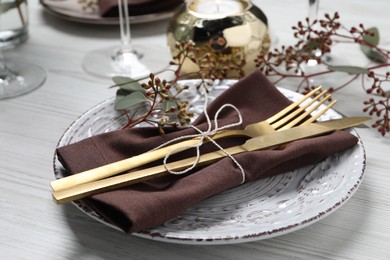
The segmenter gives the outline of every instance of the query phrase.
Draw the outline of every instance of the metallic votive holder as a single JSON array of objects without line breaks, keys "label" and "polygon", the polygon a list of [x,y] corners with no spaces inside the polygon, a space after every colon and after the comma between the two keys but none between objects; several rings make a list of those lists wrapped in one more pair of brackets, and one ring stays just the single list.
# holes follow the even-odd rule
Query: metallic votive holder
[{"label": "metallic votive holder", "polygon": [[[203,0],[194,0],[183,6],[178,10],[169,22],[168,31],[168,43],[173,57],[177,51],[175,46],[176,42],[186,42],[193,41],[198,48],[204,53],[216,54],[225,56],[227,60],[237,60],[241,59],[245,60],[245,64],[243,68],[245,75],[255,69],[255,59],[260,52],[268,52],[271,43],[268,27],[267,19],[264,13],[257,7],[248,1],[244,0],[230,0],[240,4],[242,8],[239,12],[226,14],[222,13],[213,13],[207,14],[196,12],[196,6]],[[187,72],[191,72],[199,70],[198,66],[188,59],[183,66],[183,71]]]}]

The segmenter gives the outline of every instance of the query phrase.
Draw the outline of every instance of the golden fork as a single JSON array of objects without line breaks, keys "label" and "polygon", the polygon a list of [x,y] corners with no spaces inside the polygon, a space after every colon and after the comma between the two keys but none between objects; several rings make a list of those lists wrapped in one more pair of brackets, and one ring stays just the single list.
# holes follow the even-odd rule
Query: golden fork
[{"label": "golden fork", "polygon": [[[294,126],[312,123],[333,106],[336,102],[335,100],[330,103],[323,109],[304,121],[303,120],[324,103],[331,98],[331,94],[327,94],[327,90],[323,91],[316,95],[302,106],[299,106],[311,97],[323,87],[319,86],[305,95],[305,96],[288,106],[276,114],[263,121],[247,125],[244,130],[227,130],[216,133],[212,138],[214,140],[226,137],[237,136],[241,136],[254,137],[276,131],[286,130]],[[314,103],[319,100],[321,100],[315,104]]]},{"label": "golden fork", "polygon": [[[241,136],[254,137],[266,134],[271,132],[288,129],[298,125],[307,124],[314,121],[332,107],[336,101],[332,102],[323,109],[310,117],[306,119],[310,114],[326,101],[330,99],[331,95],[324,91],[317,95],[314,94],[322,88],[318,87],[310,92],[300,99],[266,120],[264,121],[248,125],[244,130],[227,130],[219,132],[212,136],[214,140],[226,137],[235,136]],[[168,146],[112,163],[96,168],[72,175],[67,177],[52,181],[51,184],[53,191],[58,191],[78,185],[102,179],[113,176],[165,157],[169,153],[182,152],[181,148],[197,144],[199,140],[195,138]],[[322,98],[324,98],[315,104],[313,104]],[[315,95],[311,100],[308,99]],[[304,103],[302,107],[299,106]]]}]

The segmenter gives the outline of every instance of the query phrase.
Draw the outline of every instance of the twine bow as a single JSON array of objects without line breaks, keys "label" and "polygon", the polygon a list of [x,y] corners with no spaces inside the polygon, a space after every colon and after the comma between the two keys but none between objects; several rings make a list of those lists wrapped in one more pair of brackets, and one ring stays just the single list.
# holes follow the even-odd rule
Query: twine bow
[{"label": "twine bow", "polygon": [[[200,157],[200,147],[204,144],[205,140],[212,142],[215,146],[226,154],[237,166],[241,170],[242,180],[241,184],[245,182],[245,173],[242,166],[238,162],[234,157],[230,154],[214,140],[213,141],[212,136],[218,132],[230,128],[241,125],[243,121],[242,116],[238,108],[231,104],[225,104],[218,109],[215,115],[214,120],[214,128],[211,120],[208,114],[206,109],[208,101],[206,93],[205,96],[205,103],[203,109],[204,114],[207,120],[208,128],[205,132],[201,130],[195,126],[191,125],[190,127],[199,132],[196,134],[181,136],[173,139],[153,149],[156,150],[175,142],[190,139],[198,138],[199,140],[196,144],[192,145],[184,146],[174,149],[167,154],[164,158],[163,163],[166,170],[169,174],[179,175],[187,173],[196,167],[199,161]],[[195,147],[196,151],[196,158],[191,166],[183,170],[179,171],[174,171],[167,168],[167,162],[170,156],[182,150],[190,149]],[[226,108],[232,108],[237,112],[238,120],[237,122],[229,124],[223,126],[219,126],[218,121],[219,114]]]}]

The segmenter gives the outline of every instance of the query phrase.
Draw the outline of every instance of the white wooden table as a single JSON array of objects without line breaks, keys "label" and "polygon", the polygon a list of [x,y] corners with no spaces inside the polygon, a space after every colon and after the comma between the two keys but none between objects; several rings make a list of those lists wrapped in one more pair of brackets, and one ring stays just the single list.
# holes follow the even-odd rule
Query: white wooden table
[{"label": "white wooden table", "polygon": [[[81,114],[96,104],[114,95],[116,91],[108,88],[112,81],[86,75],[81,66],[82,60],[87,51],[98,48],[118,44],[118,31],[117,26],[103,26],[80,24],[59,19],[45,12],[38,2],[30,0],[30,38],[26,43],[4,54],[8,57],[24,56],[26,61],[41,65],[47,71],[47,79],[43,86],[31,93],[17,98],[0,101],[0,259],[324,259],[390,259],[390,137],[383,138],[374,129],[359,127],[358,132],[363,140],[367,154],[367,165],[364,181],[351,199],[342,207],[326,218],[301,230],[271,239],[248,243],[216,246],[197,246],[172,244],[148,240],[120,233],[90,218],[70,204],[58,206],[51,199],[49,183],[53,178],[52,159],[56,144],[65,129]],[[387,0],[367,1],[363,0],[325,1],[320,2],[320,13],[339,11],[345,24],[352,25],[363,23],[368,26],[377,26],[381,31],[382,43],[390,48],[390,23],[388,19],[390,4]],[[287,43],[292,40],[290,27],[307,14],[307,1],[285,0],[281,1],[259,0],[256,1],[268,16],[273,33],[277,36],[279,43]],[[347,115],[362,115],[362,101],[366,97],[357,83],[335,94],[339,102],[336,109]],[[134,43],[165,45],[166,21],[132,26]],[[367,60],[363,56],[355,55],[353,48],[344,48],[343,52],[346,62],[366,64]]]}]

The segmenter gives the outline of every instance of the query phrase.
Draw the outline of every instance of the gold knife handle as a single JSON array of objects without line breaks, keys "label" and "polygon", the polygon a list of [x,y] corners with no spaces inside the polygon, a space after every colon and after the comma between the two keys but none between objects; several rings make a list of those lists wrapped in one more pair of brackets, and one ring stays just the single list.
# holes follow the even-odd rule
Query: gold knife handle
[{"label": "gold knife handle", "polygon": [[154,161],[165,157],[169,153],[173,154],[182,151],[178,148],[194,145],[198,143],[198,139],[191,139],[182,142],[165,147],[145,153],[122,160],[89,170],[82,172],[66,177],[52,181],[51,184],[53,191],[57,191],[69,188],[78,185],[98,180],[117,175],[118,174],[135,168]]}]

